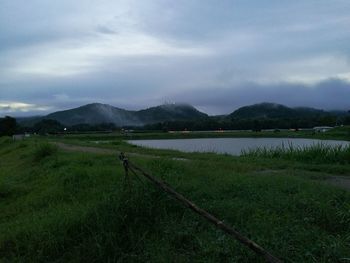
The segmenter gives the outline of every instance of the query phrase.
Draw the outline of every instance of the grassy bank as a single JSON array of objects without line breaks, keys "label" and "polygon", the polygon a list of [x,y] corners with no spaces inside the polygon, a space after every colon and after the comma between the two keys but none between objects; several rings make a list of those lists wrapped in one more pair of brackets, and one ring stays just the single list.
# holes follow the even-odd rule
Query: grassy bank
[{"label": "grassy bank", "polygon": [[[250,251],[177,203],[145,181],[132,179],[132,188],[125,191],[122,168],[114,155],[72,152],[65,152],[39,139],[13,143],[9,140],[0,139],[0,261],[9,262],[67,262],[146,262],[264,262]],[[327,184],[325,179],[331,175],[324,171],[349,171],[349,163],[310,164],[297,160],[282,159],[277,162],[272,159],[253,156],[238,157],[210,154],[192,154],[146,149],[131,146],[117,140],[107,146],[116,149],[131,150],[142,155],[132,157],[133,161],[164,180],[199,205],[211,212],[287,262],[345,262],[350,256],[350,193]],[[171,160],[174,156],[188,159],[184,161]]]}]

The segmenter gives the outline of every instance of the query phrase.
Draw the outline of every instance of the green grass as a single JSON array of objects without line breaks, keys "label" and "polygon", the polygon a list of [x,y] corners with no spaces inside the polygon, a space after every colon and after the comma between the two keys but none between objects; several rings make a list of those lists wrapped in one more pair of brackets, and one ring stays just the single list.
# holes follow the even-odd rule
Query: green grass
[{"label": "green grass", "polygon": [[[64,152],[60,150],[48,150],[49,146],[41,139],[16,142],[0,138],[0,261],[7,262],[179,262],[265,262],[249,250],[208,223],[141,178],[142,182],[133,177],[131,189],[125,187],[123,168],[114,155],[105,155]],[[286,262],[346,262],[350,255],[350,192],[328,185],[324,180],[328,175],[325,168],[334,171],[335,167],[348,171],[349,163],[331,164],[312,164],[314,171],[302,161],[282,159],[277,162],[273,159],[253,157],[238,157],[210,154],[189,154],[172,151],[149,150],[128,145],[121,141],[116,141],[108,147],[161,156],[161,158],[139,156],[131,157],[132,161],[164,180],[178,191],[232,226]],[[173,156],[185,157],[188,161],[172,161]],[[36,154],[43,146],[45,154]]]}]

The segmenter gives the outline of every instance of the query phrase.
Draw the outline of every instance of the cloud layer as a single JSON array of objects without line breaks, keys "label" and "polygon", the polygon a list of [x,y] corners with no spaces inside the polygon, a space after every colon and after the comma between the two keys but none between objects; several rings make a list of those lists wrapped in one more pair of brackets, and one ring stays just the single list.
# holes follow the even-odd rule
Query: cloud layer
[{"label": "cloud layer", "polygon": [[[174,100],[192,103],[211,114],[226,113],[244,104],[263,101],[274,101],[289,105],[312,106],[322,108],[350,108],[350,103],[343,98],[350,93],[350,30],[349,1],[342,0],[300,1],[199,1],[189,0],[101,1],[94,3],[86,0],[49,2],[42,0],[33,0],[29,6],[18,0],[3,0],[0,4],[0,115],[9,114],[20,115],[51,111],[93,102],[105,102],[121,107],[140,108]],[[1,106],[16,103],[33,106],[24,111],[19,108]]]}]

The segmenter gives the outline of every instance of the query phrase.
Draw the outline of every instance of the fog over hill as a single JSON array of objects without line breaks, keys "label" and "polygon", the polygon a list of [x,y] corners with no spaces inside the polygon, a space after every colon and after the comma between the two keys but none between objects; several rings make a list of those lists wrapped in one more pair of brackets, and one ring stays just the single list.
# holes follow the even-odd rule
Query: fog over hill
[{"label": "fog over hill", "polygon": [[197,119],[208,117],[208,115],[199,111],[189,104],[180,103],[166,104],[137,111],[134,111],[123,109],[106,104],[94,103],[67,110],[54,112],[45,116],[28,118],[17,118],[22,125],[32,125],[37,122],[44,119],[50,119],[58,121],[64,125],[89,124],[112,123],[118,126],[141,126],[158,122],[171,121],[180,121],[199,120]]}]

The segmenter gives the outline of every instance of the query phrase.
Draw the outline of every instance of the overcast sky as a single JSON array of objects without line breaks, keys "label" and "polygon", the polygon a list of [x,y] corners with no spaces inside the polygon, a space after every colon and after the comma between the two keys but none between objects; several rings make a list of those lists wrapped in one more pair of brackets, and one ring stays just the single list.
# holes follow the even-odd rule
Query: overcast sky
[{"label": "overcast sky", "polygon": [[220,114],[229,113],[240,106],[264,101],[280,103],[290,106],[308,106],[326,109],[350,109],[350,0],[344,0],[210,0],[127,0],[123,1],[111,0],[62,0],[58,1],[36,0],[0,0],[0,115],[24,116],[42,114],[94,102],[108,103],[114,106],[130,109],[138,109],[169,102],[186,102],[209,114]]}]

